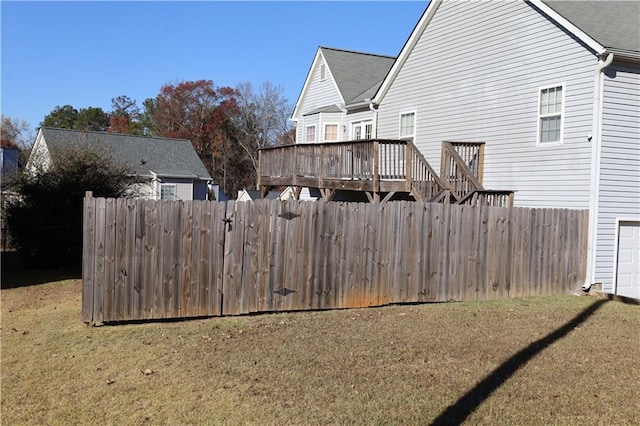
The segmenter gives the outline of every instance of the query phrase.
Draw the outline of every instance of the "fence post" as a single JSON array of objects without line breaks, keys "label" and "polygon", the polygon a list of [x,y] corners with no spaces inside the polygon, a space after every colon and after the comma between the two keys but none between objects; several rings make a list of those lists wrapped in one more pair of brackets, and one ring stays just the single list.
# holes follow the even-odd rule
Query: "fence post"
[{"label": "fence post", "polygon": [[95,242],[93,241],[95,224],[95,209],[92,191],[86,191],[83,203],[83,241],[82,264],[82,305],[81,320],[86,323],[93,321],[94,306],[93,305],[93,285],[94,281],[93,272],[93,263]]}]

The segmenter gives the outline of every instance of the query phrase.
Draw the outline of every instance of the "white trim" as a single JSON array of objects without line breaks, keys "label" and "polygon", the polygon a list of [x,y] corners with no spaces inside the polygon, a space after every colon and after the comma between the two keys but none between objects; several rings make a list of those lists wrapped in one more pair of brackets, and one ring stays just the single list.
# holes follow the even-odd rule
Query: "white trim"
[{"label": "white trim", "polygon": [[604,46],[600,44],[561,15],[556,12],[540,0],[530,0],[530,3],[545,14],[586,45],[598,54],[604,54],[606,50]]},{"label": "white trim", "polygon": [[[340,141],[340,123],[336,122],[328,122],[322,124],[322,142],[335,142]],[[336,127],[336,140],[327,140],[326,135],[326,130],[327,126],[332,126],[335,125]]]},{"label": "white trim", "polygon": [[616,217],[615,222],[614,245],[613,269],[612,284],[612,293],[617,294],[618,263],[619,243],[619,234],[620,226],[622,222],[632,224],[636,224],[640,226],[640,217],[629,218],[625,217]]},{"label": "white trim", "polygon": [[[549,85],[538,87],[537,117],[537,125],[536,146],[545,146],[562,145],[564,140],[565,109],[566,91],[566,82]],[[558,141],[542,142],[540,136],[541,119],[545,116],[556,116],[558,113],[542,115],[540,111],[542,98],[542,91],[546,89],[562,87],[561,111],[559,112],[560,118],[560,136]]]},{"label": "white trim", "polygon": [[[416,136],[417,122],[417,110],[409,110],[407,111],[401,111],[398,115],[398,138],[402,140],[409,140],[407,139],[415,140]],[[401,134],[402,130],[402,116],[407,115],[411,115],[409,114],[413,114],[414,119],[413,120],[413,131],[411,136],[403,135]]]}]

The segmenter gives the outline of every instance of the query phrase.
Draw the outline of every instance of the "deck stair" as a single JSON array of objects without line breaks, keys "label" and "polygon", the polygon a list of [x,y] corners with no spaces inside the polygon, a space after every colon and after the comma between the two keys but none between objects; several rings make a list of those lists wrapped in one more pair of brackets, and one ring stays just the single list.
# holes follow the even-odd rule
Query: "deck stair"
[{"label": "deck stair", "polygon": [[448,184],[451,191],[452,202],[456,204],[503,206],[513,206],[513,191],[493,190],[485,189],[482,183],[484,166],[484,142],[443,141],[442,146],[441,169],[440,177]]}]

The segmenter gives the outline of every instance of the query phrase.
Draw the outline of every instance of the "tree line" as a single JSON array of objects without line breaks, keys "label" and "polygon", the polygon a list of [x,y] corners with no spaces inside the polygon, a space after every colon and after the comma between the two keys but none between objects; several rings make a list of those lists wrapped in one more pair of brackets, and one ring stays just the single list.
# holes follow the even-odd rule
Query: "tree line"
[{"label": "tree line", "polygon": [[[136,101],[125,95],[112,98],[110,112],[97,107],[77,108],[71,105],[58,106],[45,116],[39,126],[186,139],[190,140],[213,179],[227,195],[234,196],[239,189],[255,186],[259,148],[294,142],[292,130],[288,123],[291,107],[283,96],[281,88],[266,82],[256,89],[249,83],[240,84],[235,88],[215,86],[210,79],[163,85],[155,98],[148,98],[139,107]],[[133,177],[127,165],[116,164],[101,151],[90,147],[81,146],[61,152],[51,152],[57,159],[50,167],[19,174],[16,179],[2,179],[3,195],[2,209],[3,235],[8,231],[10,245],[22,253],[26,265],[48,267],[80,265],[82,260],[82,201],[86,190],[92,190],[97,197],[114,197],[131,196]],[[21,165],[26,162],[25,154],[35,138],[26,121],[1,115],[0,139],[4,148],[21,148]]]},{"label": "tree line", "polygon": [[40,123],[40,127],[51,127],[186,139],[190,140],[215,183],[219,184],[225,193],[232,196],[240,189],[253,187],[256,183],[258,150],[261,148],[294,142],[294,133],[288,120],[292,107],[283,95],[283,89],[266,81],[256,89],[250,82],[238,84],[236,88],[216,86],[211,80],[196,80],[163,85],[155,97],[145,99],[140,107],[135,100],[124,94],[111,99],[111,112],[98,107],[75,108],[71,105],[56,106]]}]

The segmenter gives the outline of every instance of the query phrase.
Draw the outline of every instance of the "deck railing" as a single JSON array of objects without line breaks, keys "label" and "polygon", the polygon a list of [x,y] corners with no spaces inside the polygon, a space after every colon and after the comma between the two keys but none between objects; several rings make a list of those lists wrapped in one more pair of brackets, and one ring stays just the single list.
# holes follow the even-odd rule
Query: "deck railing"
[{"label": "deck railing", "polygon": [[455,142],[443,142],[441,174],[437,174],[411,141],[397,140],[361,140],[356,141],[309,144],[298,144],[261,149],[259,153],[258,185],[262,189],[277,186],[311,187],[323,190],[339,190],[366,191],[369,195],[374,194],[402,192],[409,193],[417,200],[464,204],[505,206],[513,204],[513,193],[509,191],[487,191],[481,185],[483,143]]},{"label": "deck railing", "polygon": [[258,185],[266,186],[290,185],[334,189],[369,191],[376,193],[385,192],[412,192],[416,198],[429,200],[448,188],[420,153],[410,141],[388,140],[364,140],[358,141],[312,144],[298,144],[264,149],[260,150]]}]

